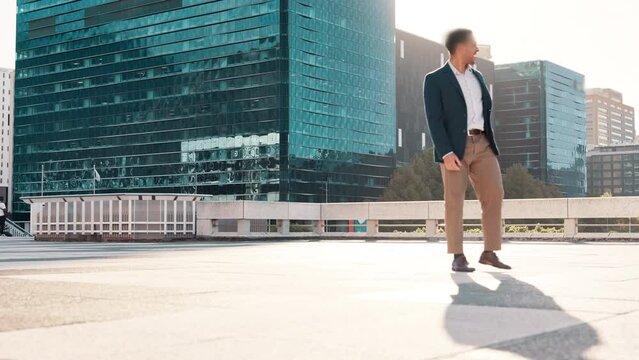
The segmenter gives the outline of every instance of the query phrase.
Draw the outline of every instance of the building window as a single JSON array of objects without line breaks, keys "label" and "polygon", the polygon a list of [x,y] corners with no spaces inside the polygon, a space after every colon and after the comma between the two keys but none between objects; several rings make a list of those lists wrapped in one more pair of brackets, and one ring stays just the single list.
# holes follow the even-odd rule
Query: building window
[{"label": "building window", "polygon": [[423,131],[422,133],[422,137],[421,135],[422,141],[422,148],[423,150],[426,146],[426,135]]},{"label": "building window", "polygon": [[398,128],[398,135],[397,133],[398,139],[398,146],[401,147],[402,147],[402,129],[400,128]]},{"label": "building window", "polygon": [[400,40],[400,56],[403,60],[405,56],[405,44],[404,40]]}]

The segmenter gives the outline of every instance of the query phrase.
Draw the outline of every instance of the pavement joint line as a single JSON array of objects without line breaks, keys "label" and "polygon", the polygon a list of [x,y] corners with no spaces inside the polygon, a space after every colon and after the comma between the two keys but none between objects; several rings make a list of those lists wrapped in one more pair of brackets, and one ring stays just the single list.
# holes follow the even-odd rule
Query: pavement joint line
[{"label": "pavement joint line", "polygon": [[[639,302],[639,299],[633,299],[613,298],[609,298],[589,297],[571,297],[573,298],[580,299],[597,300],[614,301],[633,302]],[[561,296],[558,297],[561,298]]]},{"label": "pavement joint line", "polygon": [[610,282],[627,282],[639,280],[639,277],[635,278],[634,278],[619,280],[610,280]]},{"label": "pavement joint line", "polygon": [[[95,297],[79,295],[74,295],[55,293],[48,293],[45,295],[55,295],[60,297],[69,298],[80,298],[88,300],[112,301],[119,302],[126,302],[130,299],[122,298],[113,298]],[[164,294],[160,296],[172,297],[202,295],[208,293],[194,294],[190,294]],[[144,296],[136,296],[136,299],[153,299],[158,297],[158,295],[148,295]],[[156,304],[167,304],[167,302],[157,301],[147,301],[147,303]],[[220,293],[217,291],[215,292],[211,292],[211,294]],[[31,305],[27,304],[22,307],[27,307]],[[183,304],[175,303],[173,305],[181,305]],[[207,307],[212,307],[210,306],[204,306]],[[211,306],[214,307],[219,307],[217,306]]]},{"label": "pavement joint line", "polygon": [[215,342],[227,339],[231,339],[234,337],[228,336],[217,336],[217,337],[198,339],[197,341],[181,342],[169,345],[168,347],[171,348],[175,348],[187,345],[198,344]]},{"label": "pavement joint line", "polygon": [[617,316],[625,316],[630,315],[635,313],[639,313],[639,310],[630,310],[625,312],[624,312],[614,315]]}]

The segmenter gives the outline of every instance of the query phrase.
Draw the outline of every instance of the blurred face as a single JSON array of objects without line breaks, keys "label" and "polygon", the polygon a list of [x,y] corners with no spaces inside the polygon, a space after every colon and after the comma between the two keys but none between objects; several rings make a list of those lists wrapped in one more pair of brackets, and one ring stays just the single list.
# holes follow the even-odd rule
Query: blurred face
[{"label": "blurred face", "polygon": [[462,43],[458,44],[455,52],[454,56],[458,58],[467,64],[474,65],[476,60],[476,55],[479,51],[476,40],[471,33],[466,40]]}]

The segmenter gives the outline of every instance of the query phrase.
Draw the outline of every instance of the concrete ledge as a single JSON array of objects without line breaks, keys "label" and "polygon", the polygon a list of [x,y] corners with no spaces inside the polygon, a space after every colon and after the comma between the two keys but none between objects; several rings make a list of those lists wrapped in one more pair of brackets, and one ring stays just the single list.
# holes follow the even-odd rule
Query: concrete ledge
[{"label": "concrete ledge", "polygon": [[[429,203],[424,201],[425,202],[384,202],[370,203],[369,210],[369,216],[371,219],[382,220],[415,220],[419,219],[424,220],[429,218]],[[411,214],[409,219],[405,214]]]},{"label": "concrete ledge", "polygon": [[564,198],[543,198],[539,199],[526,199],[524,204],[521,199],[504,199],[502,207],[502,212],[508,215],[507,219],[527,219],[539,217],[539,214],[543,214],[543,218],[548,219],[556,218],[557,219],[563,219],[568,217],[568,199]]},{"label": "concrete ledge", "polygon": [[201,201],[196,203],[196,212],[198,220],[203,219],[242,219],[244,215],[244,201],[228,202]]},{"label": "concrete ledge", "polygon": [[[443,219],[445,218],[445,214],[444,201],[433,201],[429,202],[429,218],[432,219],[437,219],[435,220]],[[464,212],[464,217],[466,220],[467,216],[469,216],[472,214]],[[468,210],[467,209],[465,205],[464,207],[464,211]]]},{"label": "concrete ledge", "polygon": [[[427,236],[424,234],[417,234],[391,235],[380,233],[373,235],[368,235],[365,233],[325,233],[321,235],[312,233],[291,233],[284,236],[276,233],[254,233],[249,235],[243,236],[232,233],[225,233],[227,234],[212,236],[198,236],[197,241],[214,241],[218,240],[241,241],[267,241],[290,240],[313,240],[317,241],[326,240],[358,240],[367,241],[386,240],[409,241],[442,242],[446,242],[445,235],[441,234],[433,236]],[[528,242],[565,242],[570,243],[593,242],[639,242],[639,236],[629,237],[587,236],[579,235],[575,237],[564,237],[559,234],[525,234],[526,236],[519,236],[524,234],[519,234],[513,236],[503,235],[503,242],[517,241]],[[483,241],[482,234],[464,234],[465,241]]]},{"label": "concrete ledge", "polygon": [[369,203],[358,202],[360,203],[327,203],[321,204],[321,220],[345,220],[352,219],[365,220],[370,219],[369,214]]},{"label": "concrete ledge", "polygon": [[636,197],[602,197],[600,198],[573,198],[567,199],[568,218],[622,218],[635,217],[639,216],[639,199]]},{"label": "concrete ledge", "polygon": [[288,214],[290,220],[321,220],[321,204],[317,203],[299,203],[291,202],[288,209],[289,213]]},{"label": "concrete ledge", "polygon": [[289,203],[285,202],[250,201],[243,201],[244,205],[242,219],[288,219],[289,213]]}]

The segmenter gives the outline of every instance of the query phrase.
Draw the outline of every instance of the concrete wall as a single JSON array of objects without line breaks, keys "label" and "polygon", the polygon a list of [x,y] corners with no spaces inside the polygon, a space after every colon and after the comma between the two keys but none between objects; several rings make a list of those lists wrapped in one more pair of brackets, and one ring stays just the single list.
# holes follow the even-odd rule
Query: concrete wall
[{"label": "concrete wall", "polygon": [[[197,237],[222,237],[227,236],[254,237],[275,236],[306,237],[311,236],[328,237],[332,236],[347,237],[422,237],[442,238],[443,234],[437,232],[438,222],[444,219],[444,201],[434,201],[329,203],[298,203],[247,201],[221,202],[203,201],[197,203]],[[504,220],[533,219],[563,220],[563,233],[534,234],[530,233],[507,233],[505,237],[542,237],[546,238],[585,237],[637,237],[637,233],[610,234],[606,233],[581,234],[577,232],[578,218],[639,218],[639,197],[614,197],[610,198],[563,198],[541,199],[504,199],[502,214]],[[385,220],[415,220],[426,227],[426,233],[407,233],[401,234],[379,232],[379,222]],[[367,232],[329,233],[324,231],[325,222],[336,220],[358,220],[367,222]],[[250,221],[271,219],[277,221],[277,231],[268,233],[255,233],[250,231]],[[464,219],[469,220],[481,220],[481,207],[478,200],[467,200],[464,206]],[[310,220],[314,231],[303,233],[291,233],[289,229],[291,220]],[[217,231],[216,221],[222,219],[231,219],[238,220],[238,232],[229,233]],[[468,234],[469,237],[481,237],[481,234]]]}]

